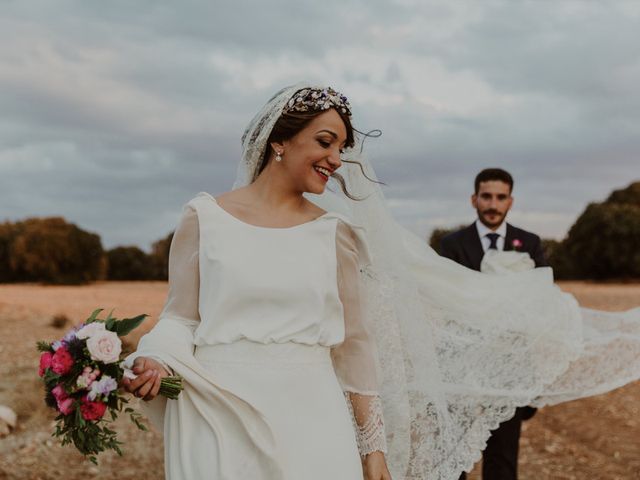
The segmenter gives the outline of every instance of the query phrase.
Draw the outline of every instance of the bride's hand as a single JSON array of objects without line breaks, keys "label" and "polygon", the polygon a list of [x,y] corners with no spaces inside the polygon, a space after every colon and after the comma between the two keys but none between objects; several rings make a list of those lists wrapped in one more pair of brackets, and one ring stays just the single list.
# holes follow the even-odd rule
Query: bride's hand
[{"label": "bride's hand", "polygon": [[125,390],[146,401],[151,400],[156,397],[159,391],[162,378],[169,376],[168,372],[164,368],[158,361],[148,357],[139,357],[135,359],[132,370],[138,377],[132,380],[124,378],[123,383]]},{"label": "bride's hand", "polygon": [[382,452],[377,451],[366,455],[362,462],[365,480],[391,480],[391,476],[386,464],[385,456]]}]

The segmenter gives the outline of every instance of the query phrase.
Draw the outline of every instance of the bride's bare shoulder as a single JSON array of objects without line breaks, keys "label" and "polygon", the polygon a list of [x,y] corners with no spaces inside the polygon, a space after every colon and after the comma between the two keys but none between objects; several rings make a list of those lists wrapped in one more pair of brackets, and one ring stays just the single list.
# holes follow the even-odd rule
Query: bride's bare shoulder
[{"label": "bride's bare shoulder", "polygon": [[[255,197],[251,195],[251,191],[246,187],[242,187],[237,189],[212,196],[218,205],[229,212],[238,216],[247,218],[251,217],[252,221],[259,221],[259,217],[263,216],[268,213],[256,205]],[[306,221],[314,219],[327,213],[327,212],[308,200],[305,200],[303,208],[297,212],[292,212],[293,216],[298,217],[298,221]]]},{"label": "bride's bare shoulder", "polygon": [[246,187],[242,187],[237,189],[225,192],[218,194],[212,196],[218,203],[236,205],[247,205],[251,203]]},{"label": "bride's bare shoulder", "polygon": [[312,202],[308,201],[307,202],[307,210],[311,215],[313,217],[321,216],[327,213],[327,211],[321,208]]},{"label": "bride's bare shoulder", "polygon": [[251,223],[257,221],[255,217],[259,216],[256,210],[256,204],[246,187],[240,187],[240,188],[218,194],[213,197],[218,206],[232,215],[248,223]]}]

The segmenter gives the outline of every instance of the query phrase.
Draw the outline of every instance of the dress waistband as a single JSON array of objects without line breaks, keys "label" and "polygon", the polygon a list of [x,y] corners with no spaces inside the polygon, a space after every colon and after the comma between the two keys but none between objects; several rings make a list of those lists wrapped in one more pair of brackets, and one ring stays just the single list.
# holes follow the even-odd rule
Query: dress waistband
[{"label": "dress waistband", "polygon": [[197,346],[194,355],[201,362],[255,364],[314,364],[331,363],[330,348],[326,346],[302,344],[292,342],[264,344],[247,340],[240,340],[233,343]]}]

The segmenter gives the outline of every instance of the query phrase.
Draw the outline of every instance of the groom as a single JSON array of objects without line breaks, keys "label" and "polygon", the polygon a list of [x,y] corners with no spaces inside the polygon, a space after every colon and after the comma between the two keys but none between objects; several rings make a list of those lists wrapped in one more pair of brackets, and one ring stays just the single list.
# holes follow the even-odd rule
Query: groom
[{"label": "groom", "polygon": [[[513,187],[513,180],[510,174],[504,170],[496,168],[482,170],[475,178],[475,192],[471,197],[471,202],[478,215],[477,220],[469,226],[446,236],[441,241],[440,254],[451,259],[464,266],[479,271],[482,259],[488,249],[504,250],[516,250],[528,253],[538,267],[547,266],[540,239],[537,235],[512,226],[505,221],[507,214],[513,203],[512,191]],[[493,430],[483,454],[483,480],[517,480],[517,461],[521,422],[532,417],[536,413],[533,407],[523,407],[517,409],[513,418],[500,424],[497,429]],[[466,474],[462,472],[460,480],[466,479]]]}]

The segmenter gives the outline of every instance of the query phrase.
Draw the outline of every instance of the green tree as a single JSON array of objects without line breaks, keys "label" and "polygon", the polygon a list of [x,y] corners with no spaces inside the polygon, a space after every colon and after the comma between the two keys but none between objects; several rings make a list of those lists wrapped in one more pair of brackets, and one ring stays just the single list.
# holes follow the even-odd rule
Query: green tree
[{"label": "green tree", "polygon": [[639,182],[635,182],[623,189],[613,191],[605,202],[609,204],[621,204],[640,206],[640,180]]},{"label": "green tree", "polygon": [[0,223],[0,281],[2,283],[15,281],[15,274],[10,261],[11,255],[11,246],[16,235],[17,231],[16,224],[9,222]]},{"label": "green tree", "polygon": [[566,252],[564,242],[553,239],[542,239],[542,245],[545,256],[549,264],[553,269],[555,280],[563,280],[572,279],[576,277],[572,262]]},{"label": "green tree", "polygon": [[9,243],[9,267],[15,281],[28,281],[58,284],[72,284],[85,283],[100,278],[104,253],[99,235],[85,231],[59,217],[29,218],[14,225],[15,230]]},{"label": "green tree", "polygon": [[134,246],[120,246],[107,251],[108,267],[107,279],[112,280],[148,280],[152,278],[154,271],[152,258],[139,248]]},{"label": "green tree", "polygon": [[640,278],[640,204],[623,203],[607,202],[590,204],[580,216],[572,227],[563,243],[562,248],[577,278],[605,279],[618,278]]},{"label": "green tree", "polygon": [[170,246],[174,233],[172,232],[165,237],[153,243],[151,257],[153,268],[153,279],[160,280],[168,280],[168,263]]}]

